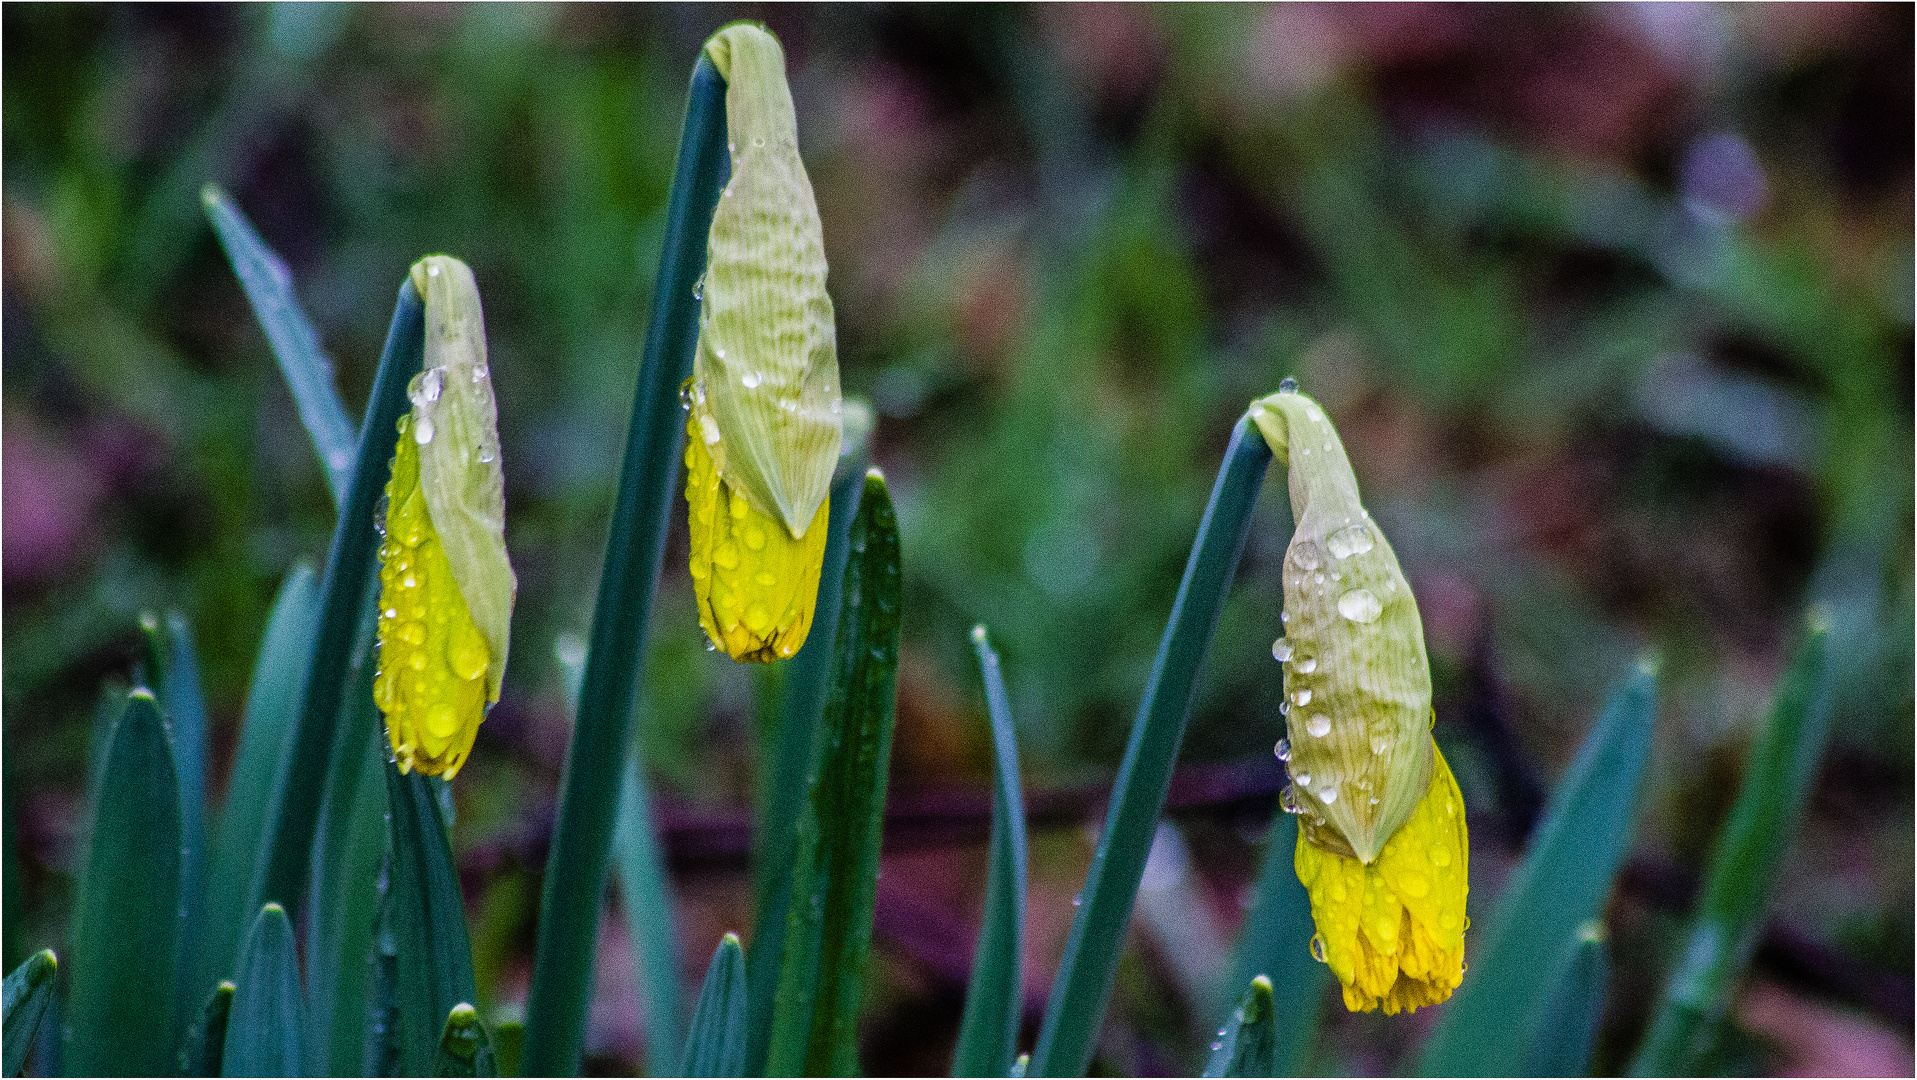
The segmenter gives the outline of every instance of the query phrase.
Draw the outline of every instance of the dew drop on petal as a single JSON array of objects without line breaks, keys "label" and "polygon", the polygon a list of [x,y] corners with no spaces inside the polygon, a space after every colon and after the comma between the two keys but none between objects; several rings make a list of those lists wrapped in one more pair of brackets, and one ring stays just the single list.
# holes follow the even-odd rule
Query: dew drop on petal
[{"label": "dew drop on petal", "polygon": [[1373,735],[1370,739],[1370,745],[1372,752],[1376,755],[1383,755],[1389,747],[1389,739],[1383,735]]},{"label": "dew drop on petal", "polygon": [[1290,760],[1291,752],[1291,747],[1288,739],[1282,738],[1276,742],[1274,749],[1274,753],[1277,759],[1282,762],[1286,762]]},{"label": "dew drop on petal", "polygon": [[1272,645],[1272,655],[1275,660],[1282,663],[1290,660],[1293,655],[1293,648],[1286,638],[1280,637]]},{"label": "dew drop on petal", "polygon": [[1373,623],[1381,616],[1382,604],[1375,595],[1367,589],[1360,588],[1347,591],[1339,598],[1337,606],[1341,614],[1348,620],[1360,623]]},{"label": "dew drop on petal", "polygon": [[1326,737],[1329,733],[1332,726],[1329,720],[1324,714],[1315,714],[1310,717],[1305,726],[1308,733],[1314,737]]},{"label": "dew drop on petal", "polygon": [[1308,786],[1311,779],[1311,774],[1302,772],[1294,774],[1294,779],[1298,785]]},{"label": "dew drop on petal", "polygon": [[1295,665],[1295,669],[1302,674],[1309,674],[1315,671],[1317,667],[1317,662],[1315,658],[1307,656],[1298,658]]},{"label": "dew drop on petal", "polygon": [[740,381],[742,386],[749,390],[758,387],[761,382],[761,377],[756,373],[748,372],[741,375]]},{"label": "dew drop on petal", "polygon": [[434,425],[430,418],[421,417],[414,429],[414,435],[416,442],[420,445],[430,444],[434,436]]},{"label": "dew drop on petal", "polygon": [[1332,534],[1326,541],[1326,545],[1335,557],[1343,559],[1372,550],[1375,545],[1370,529],[1361,523],[1351,525]]},{"label": "dew drop on petal", "polygon": [[709,415],[700,415],[700,421],[702,436],[707,445],[717,444],[721,439],[720,429],[715,419]]},{"label": "dew drop on petal", "polygon": [[1280,806],[1286,813],[1295,814],[1301,813],[1301,809],[1297,801],[1295,790],[1291,785],[1287,785],[1280,793],[1279,802]]},{"label": "dew drop on petal", "polygon": [[1336,801],[1338,794],[1337,785],[1334,783],[1326,786],[1319,793],[1320,800],[1328,805]]},{"label": "dew drop on petal", "polygon": [[1314,960],[1322,963],[1326,961],[1327,948],[1325,940],[1321,934],[1314,934],[1310,943],[1310,952]]},{"label": "dew drop on petal", "polygon": [[1299,706],[1304,706],[1309,704],[1313,695],[1312,690],[1308,687],[1304,687],[1297,690],[1294,696],[1295,704]]},{"label": "dew drop on petal", "polygon": [[1320,564],[1320,560],[1315,545],[1307,541],[1300,540],[1293,543],[1290,554],[1292,562],[1301,569],[1308,572],[1317,569]]}]

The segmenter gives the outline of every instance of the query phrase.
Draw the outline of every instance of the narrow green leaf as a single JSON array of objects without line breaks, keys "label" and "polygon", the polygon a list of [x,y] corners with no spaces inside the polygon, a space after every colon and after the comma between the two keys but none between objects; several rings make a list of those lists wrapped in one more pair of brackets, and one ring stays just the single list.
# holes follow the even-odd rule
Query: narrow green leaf
[{"label": "narrow green leaf", "polygon": [[562,780],[560,804],[543,883],[533,974],[528,1000],[523,1068],[532,1075],[571,1075],[580,1069],[593,976],[595,945],[634,700],[644,652],[644,642],[682,450],[683,422],[678,393],[690,371],[698,330],[696,284],[704,270],[707,231],[728,171],[723,81],[702,57],[693,72],[644,352],[591,633],[580,709]]},{"label": "narrow green leaf", "polygon": [[855,1075],[858,1070],[855,1031],[871,934],[894,716],[900,609],[900,558],[896,519],[883,477],[875,470],[868,471],[858,513],[852,524],[832,673],[821,732],[819,765],[802,814],[785,945],[768,1058],[768,1073],[775,1075]]},{"label": "narrow green leaf", "polygon": [[4,1044],[4,1076],[19,1076],[53,994],[57,965],[55,953],[44,949],[31,956],[4,979],[3,1029],[0,1033],[0,1044]]},{"label": "narrow green leaf", "polygon": [[983,625],[974,628],[971,637],[981,670],[994,747],[994,785],[985,909],[953,1062],[953,1076],[999,1076],[1007,1074],[1016,1055],[1023,1001],[1021,966],[1027,886],[1026,829],[1016,747],[1015,729],[998,657]]},{"label": "narrow green leaf", "polygon": [[752,859],[755,890],[755,927],[748,955],[747,1073],[762,1076],[770,1043],[771,1023],[784,947],[800,818],[792,809],[805,801],[815,758],[818,732],[826,700],[838,628],[849,533],[863,492],[869,421],[861,431],[850,419],[863,414],[847,401],[847,427],[839,470],[829,496],[828,532],[813,623],[805,645],[782,668],[782,702],[777,724],[761,731],[758,758],[761,770]]},{"label": "narrow green leaf", "polygon": [[426,1077],[434,1072],[440,1032],[454,1005],[476,998],[462,896],[437,799],[426,777],[416,772],[402,775],[390,761],[384,768],[389,805],[392,854],[390,869],[391,915],[397,966],[397,1035],[401,1074]]},{"label": "narrow green leaf", "polygon": [[387,481],[400,415],[410,406],[405,391],[409,378],[420,369],[424,341],[423,306],[409,278],[402,283],[360,434],[352,481],[337,522],[321,583],[319,612],[292,733],[277,764],[260,848],[249,886],[248,907],[273,901],[289,907],[304,901],[313,842],[350,667],[356,635],[377,593],[376,565],[379,539],[375,526],[375,506]]},{"label": "narrow green leaf", "polygon": [[222,1054],[222,1075],[257,1077],[299,1076],[303,1070],[302,1040],[306,1022],[294,936],[284,908],[275,902],[264,905],[242,948]]},{"label": "narrow green leaf", "polygon": [[138,688],[112,734],[91,831],[91,847],[75,921],[68,1021],[67,1068],[76,1075],[158,1075],[174,1068],[177,1045],[172,1027],[180,936],[181,818],[173,749],[154,695]]},{"label": "narrow green leaf", "polygon": [[1293,868],[1298,826],[1294,815],[1275,811],[1251,905],[1244,918],[1234,956],[1232,985],[1246,985],[1255,975],[1264,974],[1271,979],[1277,1028],[1275,1050],[1277,1075],[1306,1075],[1323,1013],[1324,989],[1331,980],[1328,968],[1310,955],[1308,944],[1316,931],[1310,912],[1309,899]]},{"label": "narrow green leaf", "polygon": [[306,1068],[314,1074],[352,1075],[363,1068],[374,940],[378,916],[378,872],[386,844],[387,794],[382,777],[387,748],[372,690],[374,671],[370,618],[362,628],[350,690],[322,802],[309,878],[305,946],[309,1019]]},{"label": "narrow green leaf", "polygon": [[1191,708],[1195,685],[1249,530],[1252,509],[1272,457],[1268,445],[1248,418],[1237,423],[1199,528],[1116,780],[1105,823],[1050,997],[1032,1066],[1038,1076],[1081,1076],[1087,1071],[1108,1000],[1119,954]]},{"label": "narrow green leaf", "polygon": [[624,911],[636,956],[645,1029],[646,1058],[652,1075],[663,1075],[671,1069],[673,1051],[685,1043],[676,949],[677,937],[672,913],[670,889],[655,830],[642,766],[635,752],[628,756],[623,774],[619,814],[613,838],[613,854]]},{"label": "narrow green leaf", "polygon": [[1530,842],[1528,853],[1495,905],[1465,981],[1442,1012],[1418,1067],[1424,1075],[1511,1075],[1520,1070],[1536,1036],[1549,993],[1570,956],[1566,946],[1581,925],[1600,916],[1628,850],[1639,804],[1638,796],[1656,712],[1657,682],[1655,663],[1646,659],[1618,688],[1557,789]]},{"label": "narrow green leaf", "polygon": [[283,260],[264,243],[247,219],[217,186],[208,184],[202,191],[203,207],[237,275],[291,391],[298,412],[317,453],[336,504],[343,503],[351,483],[356,446],[352,425],[335,389],[333,368],[322,348],[318,333],[299,305],[289,273]]},{"label": "narrow green leaf", "polygon": [[1212,1046],[1212,1052],[1202,1077],[1267,1077],[1279,1075],[1276,1069],[1277,1028],[1272,981],[1262,973],[1251,980],[1249,989]]},{"label": "narrow green leaf", "polygon": [[489,1037],[472,1004],[462,1001],[451,1009],[443,1027],[434,1064],[433,1076],[464,1078],[500,1076],[498,1065]]},{"label": "narrow green leaf", "polygon": [[716,950],[705,976],[679,1073],[689,1077],[730,1077],[744,1075],[746,1044],[746,972],[744,956],[737,934],[726,933]]},{"label": "narrow green leaf", "polygon": [[376,887],[377,909],[371,970],[369,980],[367,1020],[361,1067],[356,1071],[367,1076],[392,1077],[401,1075],[399,1000],[398,947],[394,926],[394,882],[392,868],[391,831],[389,827],[386,831],[386,846]]},{"label": "narrow green leaf", "polygon": [[1779,682],[1772,708],[1748,760],[1735,804],[1713,850],[1701,901],[1676,967],[1663,991],[1650,1029],[1631,1067],[1634,1075],[1678,1075],[1696,1070],[1708,1050],[1761,932],[1768,895],[1793,838],[1829,733],[1835,687],[1829,662],[1829,620],[1821,609],[1813,611],[1789,669]]},{"label": "narrow green leaf", "polygon": [[224,1048],[236,986],[231,980],[224,980],[218,983],[203,1006],[200,1014],[188,1029],[181,1055],[181,1073],[190,1077],[215,1077],[223,1075]]},{"label": "narrow green leaf", "polygon": [[1603,924],[1594,920],[1580,927],[1570,946],[1570,954],[1540,1016],[1531,1049],[1522,1070],[1525,1075],[1575,1077],[1588,1075],[1591,1057],[1608,992],[1609,970],[1608,946]]},{"label": "narrow green leaf", "polygon": [[140,622],[145,645],[146,685],[155,692],[173,744],[182,816],[182,938],[179,957],[181,968],[178,984],[182,989],[175,1006],[184,1009],[190,1007],[203,918],[206,813],[205,780],[207,741],[206,710],[196,656],[186,622],[176,611],[163,618],[152,612],[143,613]]},{"label": "narrow green leaf", "polygon": [[213,832],[208,878],[207,913],[196,986],[232,977],[240,941],[248,925],[247,887],[258,854],[275,775],[293,725],[320,602],[315,573],[309,564],[299,563],[289,573],[272,608],[254,666],[224,805]]},{"label": "narrow green leaf", "polygon": [[496,1021],[493,1029],[492,1040],[496,1060],[499,1067],[499,1075],[509,1077],[520,1076],[519,1064],[524,1035],[523,1021],[513,1019]]}]

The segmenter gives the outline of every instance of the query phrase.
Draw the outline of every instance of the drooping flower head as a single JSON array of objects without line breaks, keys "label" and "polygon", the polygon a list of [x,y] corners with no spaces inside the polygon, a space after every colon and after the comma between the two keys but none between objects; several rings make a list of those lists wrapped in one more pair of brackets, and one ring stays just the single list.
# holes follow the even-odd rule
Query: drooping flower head
[{"label": "drooping flower head", "polygon": [[495,403],[486,354],[482,309],[474,277],[465,263],[447,256],[430,256],[415,264],[410,275],[425,309],[424,367],[407,388],[414,408],[402,418],[386,494],[375,693],[400,770],[453,777],[465,760],[488,705],[498,700],[507,657],[508,635],[516,584],[503,539],[504,499]]},{"label": "drooping flower head", "polygon": [[1280,392],[1253,403],[1250,413],[1280,464],[1286,466],[1296,529],[1283,564],[1285,636],[1274,643],[1273,656],[1285,665],[1287,737],[1278,747],[1293,780],[1280,801],[1301,819],[1294,865],[1309,894],[1318,933],[1311,942],[1312,954],[1332,967],[1350,1010],[1396,1012],[1446,1000],[1462,979],[1468,849],[1462,802],[1455,780],[1431,737],[1431,679],[1417,607],[1394,552],[1363,506],[1342,444],[1323,409],[1287,382]]},{"label": "drooping flower head", "polygon": [[731,172],[711,225],[694,375],[686,391],[690,564],[702,625],[711,641],[736,660],[773,661],[796,653],[809,631],[822,561],[829,489],[843,434],[833,309],[825,288],[827,269],[816,201],[797,148],[795,110],[786,80],[782,48],[762,27],[743,23],[727,26],[706,43],[706,54],[725,81]]}]

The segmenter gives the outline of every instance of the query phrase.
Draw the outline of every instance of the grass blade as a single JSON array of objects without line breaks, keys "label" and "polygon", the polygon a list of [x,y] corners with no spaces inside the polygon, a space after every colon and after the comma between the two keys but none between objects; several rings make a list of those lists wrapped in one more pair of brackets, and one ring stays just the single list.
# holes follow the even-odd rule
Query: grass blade
[{"label": "grass blade", "polygon": [[264,905],[243,946],[226,1028],[222,1060],[223,1075],[268,1077],[301,1075],[303,1063],[302,1042],[306,1021],[293,931],[282,905],[271,903]]},{"label": "grass blade", "polygon": [[397,967],[397,1036],[401,1073],[410,1076],[432,1076],[445,1019],[456,1005],[476,998],[462,897],[437,798],[427,778],[416,772],[401,775],[390,761],[384,767],[391,828],[390,911]]},{"label": "grass blade", "polygon": [[1443,1011],[1418,1067],[1424,1075],[1512,1075],[1520,1070],[1536,1036],[1548,995],[1570,957],[1567,946],[1582,925],[1600,916],[1630,846],[1656,710],[1657,682],[1655,663],[1645,660],[1616,691],[1558,787],[1531,839],[1528,853],[1497,902],[1467,978]]},{"label": "grass blade", "polygon": [[180,954],[181,969],[179,1006],[185,1007],[196,991],[189,983],[194,977],[202,919],[206,822],[205,780],[207,748],[207,714],[197,659],[188,625],[178,612],[169,612],[164,620],[152,613],[142,615],[141,625],[146,644],[147,685],[154,691],[168,726],[174,750],[182,817],[182,903],[184,935]]},{"label": "grass blade", "polygon": [[1830,727],[1835,683],[1831,675],[1828,620],[1820,610],[1813,613],[1790,666],[1779,683],[1773,706],[1748,762],[1735,804],[1714,848],[1699,908],[1677,965],[1661,996],[1650,1030],[1631,1067],[1634,1075],[1674,1075],[1694,1071],[1707,1051],[1762,928],[1766,899],[1796,830],[1797,817],[1808,796]]},{"label": "grass blade", "polygon": [[249,907],[273,901],[289,907],[304,900],[314,837],[357,631],[377,592],[375,568],[379,543],[374,510],[387,479],[400,415],[410,407],[404,390],[412,375],[421,369],[424,339],[423,306],[409,278],[402,283],[359,438],[352,481],[336,526],[322,579],[320,607],[293,731],[277,764],[262,843],[249,890]]},{"label": "grass blade", "polygon": [[1272,983],[1266,975],[1258,975],[1251,980],[1249,989],[1214,1043],[1212,1052],[1202,1077],[1266,1077],[1280,1075],[1276,1070],[1277,1026]]},{"label": "grass blade", "polygon": [[1530,1054],[1522,1067],[1525,1075],[1579,1077],[1588,1075],[1591,1058],[1608,991],[1609,959],[1605,928],[1594,920],[1580,927],[1556,984],[1540,1016]]},{"label": "grass blade", "polygon": [[311,566],[301,562],[288,575],[273,606],[253,671],[225,801],[214,830],[209,866],[206,925],[201,938],[201,959],[195,986],[231,977],[241,938],[248,925],[246,888],[258,854],[276,772],[294,720],[319,608],[318,582]]},{"label": "grass blade", "polygon": [[111,737],[91,830],[91,846],[75,922],[72,975],[67,1013],[67,1069],[75,1075],[159,1075],[171,1071],[176,1063],[173,1021],[180,936],[181,818],[173,749],[155,697],[146,689],[136,689]]},{"label": "grass blade", "polygon": [[628,755],[623,775],[618,818],[613,837],[614,862],[628,929],[635,949],[645,1029],[646,1059],[653,1075],[669,1073],[674,1049],[684,1045],[681,996],[669,883],[654,828],[643,768],[635,753]]},{"label": "grass blade", "polygon": [[704,270],[710,221],[729,169],[723,81],[702,56],[693,73],[648,332],[594,616],[579,713],[562,780],[560,803],[543,884],[522,1066],[531,1075],[572,1075],[580,1069],[600,910],[646,630],[678,473],[683,436],[679,388],[690,373],[699,322],[695,286]]},{"label": "grass blade", "polygon": [[498,1063],[488,1035],[471,1003],[461,1002],[451,1009],[443,1026],[432,1076],[466,1078],[500,1076]]},{"label": "grass blade", "polygon": [[1015,729],[998,657],[983,625],[973,628],[972,639],[981,670],[992,731],[994,754],[994,786],[985,911],[951,1071],[954,1076],[1007,1076],[1016,1054],[1023,1000],[1021,966],[1027,886],[1027,835],[1016,748]]},{"label": "grass blade", "polygon": [[224,1047],[236,985],[231,980],[223,980],[217,984],[204,1005],[199,1016],[188,1029],[181,1055],[181,1074],[191,1077],[215,1077],[223,1075]]},{"label": "grass blade", "polygon": [[203,206],[265,334],[295,402],[296,408],[321,462],[336,505],[343,504],[351,484],[356,442],[350,420],[335,390],[333,370],[314,327],[300,307],[285,262],[267,246],[241,212],[218,186],[208,185],[202,191]]},{"label": "grass blade", "polygon": [[1316,930],[1311,918],[1308,895],[1298,879],[1294,867],[1297,827],[1295,816],[1275,811],[1251,905],[1244,918],[1234,958],[1232,985],[1246,985],[1257,974],[1270,977],[1276,1021],[1275,1075],[1307,1075],[1323,1010],[1324,989],[1330,981],[1329,969],[1311,957],[1308,944]]},{"label": "grass blade", "polygon": [[858,1070],[855,1030],[871,933],[895,706],[901,590],[897,523],[882,475],[870,470],[850,533],[832,675],[821,731],[821,760],[804,809],[794,870],[790,913],[768,1057],[771,1075],[854,1075]]},{"label": "grass blade", "polygon": [[737,935],[727,932],[716,950],[706,974],[679,1073],[689,1077],[729,1077],[744,1075],[746,1047],[746,972],[744,956]]},{"label": "grass blade", "polygon": [[1130,916],[1190,712],[1194,687],[1248,533],[1252,510],[1272,454],[1249,418],[1240,418],[1201,522],[1118,774],[1105,823],[1048,1004],[1031,1068],[1037,1076],[1082,1076],[1089,1067],[1094,1041],[1101,1025]]},{"label": "grass blade", "polygon": [[812,629],[805,644],[783,667],[783,702],[775,731],[760,740],[761,781],[754,838],[755,926],[748,957],[747,1073],[764,1074],[787,925],[800,816],[790,810],[805,802],[816,752],[817,734],[826,700],[839,619],[849,531],[859,508],[865,473],[865,439],[854,437],[853,412],[848,401],[846,445],[830,495],[827,538]]},{"label": "grass blade", "polygon": [[31,956],[5,978],[0,1014],[4,1016],[0,1026],[0,1045],[4,1046],[4,1076],[19,1076],[53,994],[57,965],[55,953],[44,949]]},{"label": "grass blade", "polygon": [[370,619],[363,629],[351,691],[325,791],[313,852],[305,931],[309,1024],[306,1045],[308,1071],[316,1075],[353,1075],[363,1066],[371,974],[370,965],[378,916],[378,872],[386,844],[387,793],[382,778],[387,747],[372,692],[373,668]]},{"label": "grass blade", "polygon": [[360,1074],[368,1076],[389,1077],[402,1075],[399,1033],[398,945],[394,927],[391,828],[386,830],[386,844],[376,888],[377,909],[371,970],[369,976],[367,1021]]}]

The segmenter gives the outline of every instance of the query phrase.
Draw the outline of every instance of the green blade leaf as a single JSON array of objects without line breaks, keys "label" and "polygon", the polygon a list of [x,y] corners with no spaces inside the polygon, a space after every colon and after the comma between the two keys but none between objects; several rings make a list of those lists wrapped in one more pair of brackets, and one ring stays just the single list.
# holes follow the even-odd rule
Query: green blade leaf
[{"label": "green blade leaf", "polygon": [[203,206],[243,288],[291,391],[297,410],[318,455],[336,505],[344,502],[352,479],[356,440],[348,416],[335,390],[333,370],[314,327],[300,307],[285,262],[265,244],[242,213],[217,186],[207,185],[202,191]]},{"label": "green blade leaf", "polygon": [[619,815],[613,838],[614,861],[624,911],[636,956],[645,1026],[646,1055],[650,1073],[662,1075],[669,1070],[673,1049],[684,1045],[682,1010],[676,950],[677,939],[671,907],[670,888],[654,828],[643,770],[636,753],[629,755],[623,775]]},{"label": "green blade leaf", "polygon": [[703,57],[695,66],[666,220],[665,237],[649,326],[593,622],[579,712],[561,786],[560,804],[543,883],[533,975],[528,999],[523,1067],[531,1075],[571,1075],[580,1068],[593,975],[594,951],[635,694],[684,436],[678,389],[689,375],[698,331],[697,282],[704,269],[707,231],[729,167],[724,107],[724,83]]},{"label": "green blade leaf", "polygon": [[367,1027],[363,1042],[363,1057],[358,1073],[368,1076],[391,1077],[402,1075],[399,1036],[399,1006],[398,945],[394,928],[391,828],[386,831],[386,846],[376,887],[377,913],[368,994]]},{"label": "green blade leaf", "polygon": [[[760,731],[759,762],[772,764],[761,772],[752,859],[755,889],[755,926],[748,958],[747,1073],[760,1076],[764,1073],[787,924],[800,817],[791,810],[805,801],[816,754],[817,735],[828,691],[838,627],[849,533],[863,493],[867,440],[849,420],[840,467],[829,497],[828,532],[812,629],[803,647],[783,667],[783,700],[776,728]],[[846,417],[861,415],[847,402]]]},{"label": "green blade leaf", "polygon": [[224,980],[218,983],[203,1006],[199,1016],[188,1029],[181,1055],[182,1074],[191,1077],[214,1077],[223,1075],[224,1048],[236,986],[231,980]]},{"label": "green blade leaf", "polygon": [[821,732],[821,758],[802,817],[786,939],[768,1057],[768,1073],[775,1075],[854,1075],[858,1069],[855,1028],[871,934],[894,715],[900,610],[900,568],[897,524],[883,477],[871,469],[850,534],[834,665]]},{"label": "green blade leaf", "polygon": [[1235,951],[1232,984],[1242,986],[1261,973],[1270,977],[1278,1026],[1275,1049],[1276,1075],[1306,1075],[1323,1012],[1324,989],[1331,980],[1328,968],[1311,957],[1308,944],[1316,930],[1310,914],[1309,897],[1296,875],[1294,860],[1298,827],[1294,815],[1277,811],[1270,829],[1250,909],[1246,912]]},{"label": "green blade leaf", "polygon": [[301,562],[289,573],[273,606],[253,670],[225,802],[214,830],[208,876],[207,914],[196,986],[232,977],[239,944],[248,925],[247,887],[259,852],[275,775],[293,725],[319,607],[317,579],[311,566]]},{"label": "green blade leaf", "polygon": [[1253,977],[1245,995],[1214,1043],[1212,1052],[1202,1077],[1266,1077],[1278,1075],[1276,1068],[1277,1027],[1272,983],[1266,975]]},{"label": "green blade leaf", "polygon": [[1600,916],[1630,846],[1644,764],[1649,752],[1657,699],[1656,664],[1646,659],[1616,691],[1561,782],[1531,840],[1528,854],[1497,901],[1466,979],[1443,1011],[1418,1065],[1423,1075],[1511,1075],[1520,1070],[1535,1039],[1548,994],[1569,957],[1566,946],[1581,925]]},{"label": "green blade leaf", "polygon": [[1633,1075],[1675,1075],[1694,1071],[1706,1054],[1760,934],[1768,896],[1780,864],[1793,839],[1800,810],[1807,799],[1829,733],[1835,687],[1830,661],[1828,618],[1819,610],[1812,614],[1749,759],[1733,810],[1714,846],[1699,907],[1677,965],[1660,998],[1650,1031],[1631,1066]]},{"label": "green blade leaf", "polygon": [[1252,509],[1271,458],[1270,448],[1248,418],[1237,423],[1199,528],[1117,776],[1106,820],[1051,993],[1032,1064],[1036,1076],[1080,1076],[1086,1072],[1108,1001],[1119,954],[1189,715],[1196,681],[1249,530]]},{"label": "green blade leaf", "polygon": [[1595,920],[1580,927],[1558,979],[1539,1018],[1531,1051],[1522,1068],[1526,1075],[1576,1077],[1588,1075],[1591,1057],[1608,992],[1609,972],[1608,948],[1604,926]]},{"label": "green blade leaf", "polygon": [[228,1020],[222,1058],[222,1074],[236,1076],[298,1076],[303,1068],[302,1040],[306,1025],[294,935],[283,906],[275,903],[264,904],[242,949]]},{"label": "green blade leaf", "polygon": [[450,1010],[442,1030],[432,1076],[466,1078],[499,1076],[498,1062],[484,1026],[470,1003],[460,1002]]},{"label": "green blade leaf", "polygon": [[397,1035],[401,1073],[412,1076],[433,1075],[441,1030],[454,1005],[476,998],[462,896],[437,799],[428,779],[416,772],[403,775],[388,761],[384,770],[389,803],[392,855],[390,868],[391,916],[397,966]]},{"label": "green blade leaf", "polygon": [[985,910],[953,1060],[953,1076],[1006,1076],[1016,1055],[1023,1000],[1021,966],[1027,886],[1026,828],[1016,749],[1015,729],[998,657],[982,625],[971,632],[981,671],[992,730],[994,754],[994,786]]},{"label": "green blade leaf", "polygon": [[159,1075],[174,1068],[177,1045],[172,1027],[180,931],[182,825],[173,749],[154,695],[138,688],[112,733],[91,831],[91,848],[76,914],[68,1013],[67,1069],[77,1075]]},{"label": "green blade leaf", "polygon": [[352,481],[336,526],[321,583],[321,600],[292,737],[286,740],[275,774],[262,841],[249,886],[249,908],[271,901],[294,907],[304,900],[319,812],[358,631],[377,594],[376,562],[380,539],[375,527],[375,506],[387,481],[400,415],[410,406],[405,392],[408,379],[420,369],[424,339],[423,308],[409,278],[402,282],[360,436]]},{"label": "green blade leaf", "polygon": [[352,681],[318,821],[308,894],[305,947],[310,1035],[306,1043],[307,1069],[314,1074],[352,1075],[363,1067],[374,939],[378,918],[378,872],[386,846],[387,793],[382,779],[387,748],[372,690],[374,671],[370,618],[362,629]]},{"label": "green blade leaf", "polygon": [[726,933],[716,951],[705,976],[679,1074],[690,1077],[727,1077],[743,1075],[746,1049],[746,970],[743,952],[736,934]]},{"label": "green blade leaf", "polygon": [[184,924],[188,940],[183,942],[181,960],[191,964],[197,952],[204,876],[206,817],[205,777],[207,746],[207,712],[190,628],[181,614],[170,611],[163,620],[153,613],[143,614],[140,621],[146,648],[147,684],[157,697],[173,743],[182,814]]},{"label": "green blade leaf", "polygon": [[4,1076],[19,1076],[53,994],[57,964],[55,953],[44,949],[33,955],[6,976],[0,1013],[3,1017],[0,1045],[4,1045]]},{"label": "green blade leaf", "polygon": [[524,1030],[523,1022],[514,1018],[496,1021],[492,1034],[492,1041],[495,1057],[499,1067],[499,1075],[510,1077],[519,1076],[520,1051],[523,1044]]}]

